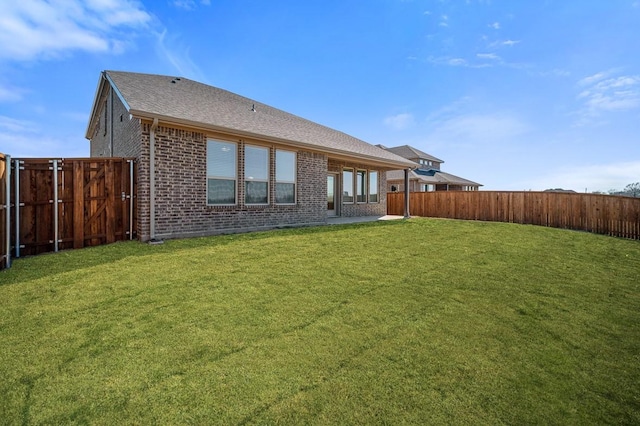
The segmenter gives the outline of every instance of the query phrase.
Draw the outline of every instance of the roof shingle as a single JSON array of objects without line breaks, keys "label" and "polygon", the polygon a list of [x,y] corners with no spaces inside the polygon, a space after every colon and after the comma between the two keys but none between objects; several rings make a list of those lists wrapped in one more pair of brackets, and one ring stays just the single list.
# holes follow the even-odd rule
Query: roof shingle
[{"label": "roof shingle", "polygon": [[114,71],[105,71],[104,74],[126,104],[131,114],[139,117],[172,120],[192,125],[230,131],[248,136],[263,137],[310,147],[324,151],[378,161],[400,168],[415,167],[416,164],[407,159],[344,133],[225,90],[184,78],[159,75]]}]

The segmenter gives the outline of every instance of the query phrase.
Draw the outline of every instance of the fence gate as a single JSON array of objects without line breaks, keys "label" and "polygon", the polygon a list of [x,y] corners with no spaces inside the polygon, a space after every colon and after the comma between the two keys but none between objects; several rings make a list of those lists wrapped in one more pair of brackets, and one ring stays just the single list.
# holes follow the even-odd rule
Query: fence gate
[{"label": "fence gate", "polygon": [[17,257],[67,249],[106,244],[120,240],[133,239],[136,235],[136,210],[135,195],[136,169],[134,159],[117,158],[62,159],[12,159],[11,166],[10,203],[11,207],[10,242],[10,254]]}]

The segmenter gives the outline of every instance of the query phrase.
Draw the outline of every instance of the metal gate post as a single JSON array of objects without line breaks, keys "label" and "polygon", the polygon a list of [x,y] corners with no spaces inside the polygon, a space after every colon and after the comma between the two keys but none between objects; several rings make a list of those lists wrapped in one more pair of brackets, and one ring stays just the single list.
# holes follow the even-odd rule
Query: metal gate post
[{"label": "metal gate post", "polygon": [[20,247],[21,249],[20,240],[20,209],[21,205],[19,199],[20,201],[20,160],[14,160],[15,168],[14,172],[15,176],[15,199],[14,203],[15,211],[15,257],[18,258],[20,257]]},{"label": "metal gate post", "polygon": [[6,263],[6,268],[11,268],[11,199],[10,195],[11,183],[11,159],[10,155],[6,155],[5,160],[5,178],[6,176],[5,184],[6,198],[5,215],[6,237],[6,251],[5,255]]},{"label": "metal gate post", "polygon": [[59,244],[58,213],[58,160],[53,160],[53,177],[54,193],[53,202],[54,206],[53,210],[54,220],[54,252],[58,252]]}]

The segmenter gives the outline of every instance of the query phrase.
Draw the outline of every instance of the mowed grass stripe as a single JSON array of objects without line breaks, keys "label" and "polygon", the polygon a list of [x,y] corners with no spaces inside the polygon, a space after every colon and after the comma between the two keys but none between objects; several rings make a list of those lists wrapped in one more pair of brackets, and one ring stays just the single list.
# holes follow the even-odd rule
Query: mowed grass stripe
[{"label": "mowed grass stripe", "polygon": [[313,423],[317,424],[408,423],[575,423],[640,423],[640,282],[640,243],[578,232],[519,225],[423,219],[405,221],[313,228],[169,241],[159,247],[131,242],[17,260],[12,269],[0,273],[0,417],[10,424],[59,423],[213,423],[226,424]]}]

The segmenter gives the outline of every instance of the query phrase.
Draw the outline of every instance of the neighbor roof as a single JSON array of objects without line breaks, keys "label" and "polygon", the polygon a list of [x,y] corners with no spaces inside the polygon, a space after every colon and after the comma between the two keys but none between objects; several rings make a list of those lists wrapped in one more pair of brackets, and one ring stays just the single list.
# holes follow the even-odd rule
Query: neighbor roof
[{"label": "neighbor roof", "polygon": [[384,148],[389,151],[398,155],[405,158],[410,159],[416,158],[429,160],[434,161],[440,163],[444,163],[444,161],[424,152],[417,149],[408,145],[404,145],[402,146],[393,147],[389,148]]},{"label": "neighbor roof", "polygon": [[177,77],[116,71],[105,71],[99,85],[86,137],[89,139],[95,122],[98,118],[96,112],[102,85],[110,84],[131,115],[139,118],[152,119],[156,118],[160,121],[220,131],[226,131],[248,137],[263,138],[345,156],[371,160],[388,167],[406,168],[418,166],[407,159],[341,132],[231,92],[181,77]]},{"label": "neighbor roof", "polygon": [[[418,169],[410,171],[410,180],[417,180],[423,183],[440,184],[467,185],[468,186],[482,186],[484,185],[435,169]],[[404,172],[400,170],[401,171],[393,171],[387,172],[387,181],[404,180]]]}]

